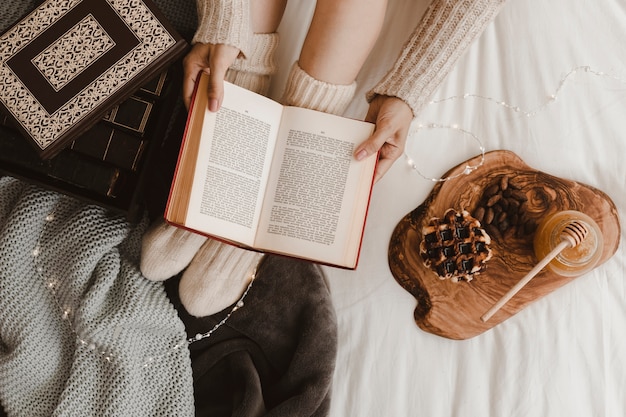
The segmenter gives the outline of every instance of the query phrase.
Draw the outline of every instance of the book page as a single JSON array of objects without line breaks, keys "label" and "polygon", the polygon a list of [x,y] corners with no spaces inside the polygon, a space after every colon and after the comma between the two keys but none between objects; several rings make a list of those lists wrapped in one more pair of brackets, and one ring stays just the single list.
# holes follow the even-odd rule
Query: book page
[{"label": "book page", "polygon": [[369,137],[373,130],[373,124],[295,107],[285,107],[272,171],[269,180],[269,186],[255,246],[322,262],[350,267],[350,259],[357,259],[369,199],[376,160],[375,156],[359,162],[354,159],[353,153],[356,146]]},{"label": "book page", "polygon": [[282,106],[274,101],[231,84],[225,83],[225,96],[221,109],[216,113],[210,112],[207,107],[205,111],[201,142],[199,148],[186,223],[187,227],[209,234],[242,243],[251,246],[258,222],[276,136],[281,116]]}]

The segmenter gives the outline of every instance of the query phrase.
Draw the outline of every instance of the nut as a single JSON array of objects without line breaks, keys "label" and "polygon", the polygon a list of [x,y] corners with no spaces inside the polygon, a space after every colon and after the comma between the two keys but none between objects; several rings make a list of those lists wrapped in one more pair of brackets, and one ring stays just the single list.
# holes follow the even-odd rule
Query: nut
[{"label": "nut", "polygon": [[528,198],[520,185],[511,178],[503,174],[494,178],[484,189],[480,199],[474,211],[473,216],[485,225],[485,230],[497,240],[501,239],[504,235],[508,236],[515,235],[518,237],[526,236],[533,233],[537,226],[535,222],[527,217],[526,212],[526,206]]}]

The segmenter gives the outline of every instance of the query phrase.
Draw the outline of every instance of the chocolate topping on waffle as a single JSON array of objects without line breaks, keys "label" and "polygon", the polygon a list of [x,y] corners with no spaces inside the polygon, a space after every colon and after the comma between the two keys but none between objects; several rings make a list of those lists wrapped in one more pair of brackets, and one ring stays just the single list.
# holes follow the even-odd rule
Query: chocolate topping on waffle
[{"label": "chocolate topping on waffle", "polygon": [[491,240],[489,236],[481,226],[480,222],[466,211],[458,212],[453,209],[448,209],[442,218],[435,217],[430,219],[429,224],[422,229],[423,240],[420,245],[420,254],[424,260],[424,264],[438,275],[440,279],[450,279],[454,282],[463,281],[470,281],[483,270],[487,261],[491,258],[492,254],[490,247]]}]

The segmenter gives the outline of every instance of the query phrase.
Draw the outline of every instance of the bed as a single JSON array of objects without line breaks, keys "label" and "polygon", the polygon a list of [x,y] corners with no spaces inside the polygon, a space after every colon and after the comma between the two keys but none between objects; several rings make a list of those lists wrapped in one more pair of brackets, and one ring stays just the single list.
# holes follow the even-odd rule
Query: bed
[{"label": "bed", "polygon": [[[511,150],[530,166],[552,175],[587,184],[607,193],[617,207],[622,230],[626,216],[626,141],[622,133],[626,96],[626,1],[511,0],[449,73],[415,123],[405,151],[420,169],[417,173],[402,157],[374,188],[358,268],[354,271],[324,267],[338,324],[338,347],[332,385],[330,415],[334,417],[357,416],[508,416],[589,416],[620,417],[626,415],[626,257],[623,236],[616,253],[605,264],[535,301],[514,316],[483,333],[460,341],[419,329],[412,316],[417,300],[398,283],[389,268],[388,252],[391,235],[399,220],[425,200],[438,179],[454,166],[485,151]],[[391,0],[382,35],[358,79],[359,87],[347,115],[362,119],[368,107],[363,95],[386,71],[429,2]],[[290,0],[281,28],[282,42],[278,50],[279,70],[274,79],[271,95],[279,98],[289,65],[296,57],[306,31],[305,17],[312,15],[314,2]],[[459,128],[474,135],[461,134]]]},{"label": "bed", "polygon": [[[403,216],[421,204],[435,184],[421,177],[401,158],[374,188],[359,266],[355,272],[327,268],[332,297],[339,320],[339,344],[333,388],[331,416],[623,416],[626,412],[626,334],[626,262],[623,236],[616,254],[602,266],[547,295],[489,331],[465,340],[453,340],[423,331],[412,321],[416,300],[396,282],[388,267],[387,253],[391,232]],[[626,147],[621,126],[626,102],[626,57],[622,43],[626,36],[626,4],[622,1],[510,1],[455,66],[415,124],[457,125],[477,135],[486,150],[511,150],[534,168],[557,176],[589,184],[607,193],[617,205],[623,231],[626,214],[626,169],[623,163]],[[426,177],[440,178],[448,169],[480,153],[473,138],[443,129],[426,129],[410,139],[406,149]],[[362,73],[359,92],[348,113],[361,118],[367,108],[360,95],[385,71],[426,2],[390,2],[384,33]],[[500,105],[498,101],[530,111],[550,102],[531,118]],[[311,6],[304,2],[292,4],[286,13],[310,12]],[[557,90],[570,71],[585,65],[591,71],[578,70]],[[282,45],[285,57],[293,55],[295,45]],[[474,94],[493,99],[475,98],[440,100]],[[282,28],[300,35],[300,26]]]}]

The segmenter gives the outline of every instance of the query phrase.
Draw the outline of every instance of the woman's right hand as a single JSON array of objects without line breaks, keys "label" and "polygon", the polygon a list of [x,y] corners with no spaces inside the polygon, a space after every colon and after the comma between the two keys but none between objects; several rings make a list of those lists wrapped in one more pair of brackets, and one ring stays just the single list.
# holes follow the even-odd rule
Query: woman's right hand
[{"label": "woman's right hand", "polygon": [[233,46],[222,44],[196,43],[185,57],[183,61],[184,78],[183,81],[183,95],[185,106],[189,108],[194,89],[195,83],[201,70],[209,74],[208,97],[209,111],[217,111],[220,107],[223,100],[224,92],[223,82],[228,69],[234,62],[240,53],[239,49]]},{"label": "woman's right hand", "polygon": [[409,105],[398,97],[378,95],[371,101],[365,120],[376,124],[374,133],[365,141],[358,146],[355,151],[355,156],[358,161],[378,152],[378,162],[375,175],[375,182],[381,179],[386,172],[390,169],[392,165],[404,152],[410,125],[413,119],[413,113]]}]

